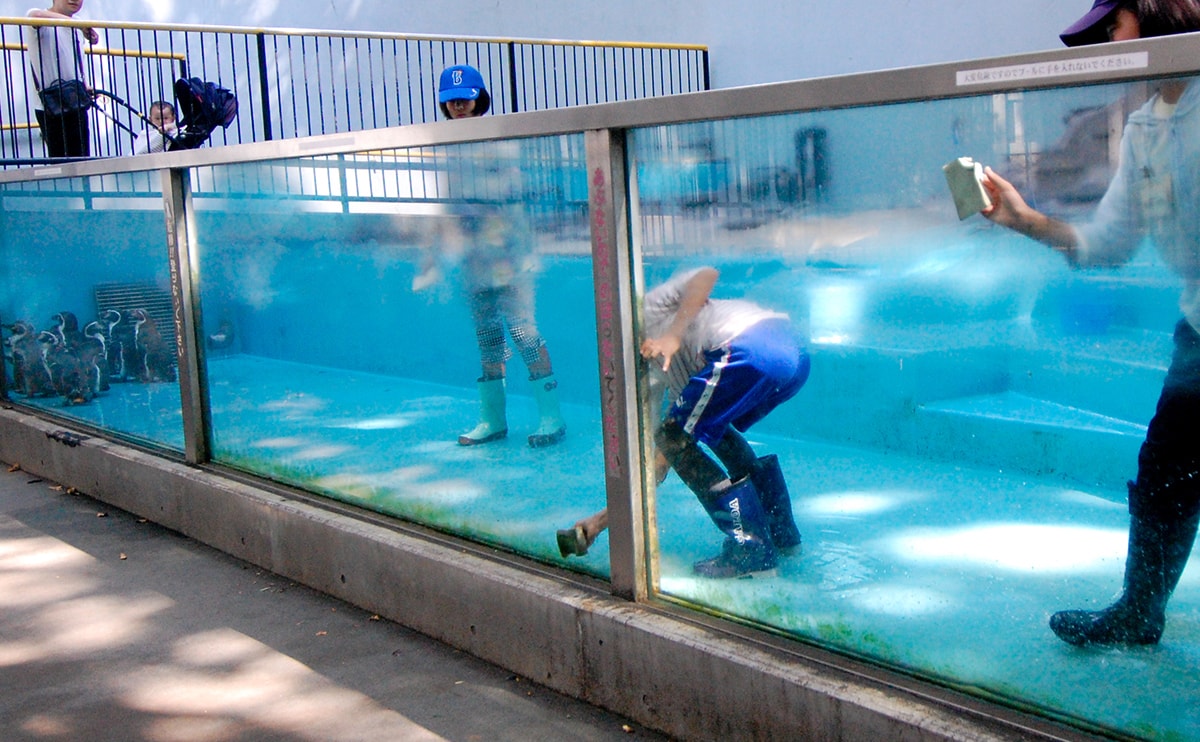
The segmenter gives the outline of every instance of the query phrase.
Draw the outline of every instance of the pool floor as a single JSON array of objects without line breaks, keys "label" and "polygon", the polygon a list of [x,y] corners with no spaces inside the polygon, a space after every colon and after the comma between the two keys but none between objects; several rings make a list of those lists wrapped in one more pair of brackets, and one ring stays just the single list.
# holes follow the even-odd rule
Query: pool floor
[{"label": "pool floor", "polygon": [[[718,551],[722,538],[691,494],[673,474],[656,493],[660,590],[676,599],[753,620],[809,641],[902,668],[953,686],[1149,739],[1200,739],[1200,568],[1192,560],[1170,604],[1166,634],[1158,647],[1124,650],[1075,648],[1058,641],[1046,627],[1050,613],[1063,608],[1103,608],[1120,591],[1129,518],[1117,492],[1084,491],[1067,482],[1028,474],[785,436],[755,435],[749,439],[760,452],[779,454],[804,542],[801,554],[783,558],[777,578],[718,582],[694,577],[690,564]],[[460,447],[455,437],[475,424],[475,389],[238,356],[209,361],[215,459],[256,473],[599,577],[608,576],[607,536],[602,536],[586,557],[563,560],[555,547],[554,532],[604,505],[604,482],[599,409],[564,403],[569,435],[561,445],[532,450],[523,439],[536,425],[535,407],[524,382],[509,391],[509,438],[486,446]],[[38,406],[168,447],[183,448],[178,389],[172,384],[124,384],[87,405],[64,408],[52,400],[31,400]]]}]

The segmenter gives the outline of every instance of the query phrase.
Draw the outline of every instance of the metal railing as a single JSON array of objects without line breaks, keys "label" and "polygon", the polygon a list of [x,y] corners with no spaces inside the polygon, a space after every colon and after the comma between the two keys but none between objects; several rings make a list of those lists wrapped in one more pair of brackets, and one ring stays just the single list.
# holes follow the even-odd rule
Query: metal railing
[{"label": "metal railing", "polygon": [[33,27],[55,25],[97,29],[102,42],[84,51],[84,64],[90,85],[129,103],[127,107],[101,95],[91,128],[90,154],[96,158],[131,154],[136,135],[146,130],[140,118],[155,100],[172,100],[175,79],[192,75],[234,91],[240,101],[240,114],[228,129],[216,129],[210,142],[215,145],[262,141],[428,122],[438,119],[437,76],[446,65],[471,64],[480,69],[490,90],[495,113],[512,113],[709,90],[708,50],[704,46],[315,31],[309,30],[68,21],[50,23],[40,19],[0,18],[0,54],[5,74],[0,90],[0,168],[42,163],[45,155],[34,113],[37,95],[32,82],[26,38]]}]

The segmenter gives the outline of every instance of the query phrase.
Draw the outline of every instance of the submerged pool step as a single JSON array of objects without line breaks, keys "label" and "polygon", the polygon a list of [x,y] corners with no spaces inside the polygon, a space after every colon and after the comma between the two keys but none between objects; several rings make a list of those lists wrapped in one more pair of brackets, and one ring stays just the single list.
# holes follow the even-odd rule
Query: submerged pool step
[{"label": "submerged pool step", "polygon": [[1007,392],[940,401],[923,405],[923,409],[927,412],[1061,428],[1082,431],[1135,435],[1140,437],[1145,434],[1146,426],[1047,400],[1040,399],[1015,392]]},{"label": "submerged pool step", "polygon": [[1036,474],[1062,476],[1073,480],[1110,487],[1118,487],[1135,473],[1137,453],[1146,430],[1144,425],[1013,392],[1003,392],[929,403],[918,408],[913,433],[915,446],[926,453],[1029,471]]},{"label": "submerged pool step", "polygon": [[[1151,414],[1163,371],[1142,358],[1153,358],[1135,338],[1106,358],[1088,344],[1064,343],[1062,348],[1019,351],[994,344],[965,346],[950,339],[938,348],[829,346],[814,354],[812,375],[802,392],[762,422],[761,430],[786,435],[800,435],[972,464],[1021,469],[1120,489],[1128,477],[1145,429],[1141,416]],[[1088,463],[1094,457],[1105,461]]]},{"label": "submerged pool step", "polygon": [[[1084,339],[1065,339],[1055,347],[1040,347],[1014,353],[1009,363],[1010,383],[1009,390],[1036,399],[1056,402],[1070,410],[1089,410],[1100,415],[1124,421],[1146,422],[1154,410],[1172,352],[1171,339],[1163,333],[1131,331],[1120,339],[1108,338],[1102,346]],[[1052,419],[1058,412],[1048,409],[1047,413]]]}]

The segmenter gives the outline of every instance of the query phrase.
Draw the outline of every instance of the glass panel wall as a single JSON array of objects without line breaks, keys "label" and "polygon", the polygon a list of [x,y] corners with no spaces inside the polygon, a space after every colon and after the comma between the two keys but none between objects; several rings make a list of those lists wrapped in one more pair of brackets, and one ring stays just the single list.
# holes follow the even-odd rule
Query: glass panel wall
[{"label": "glass panel wall", "polygon": [[[1185,123],[1200,92],[1171,80],[1011,92],[636,128],[598,108],[592,132],[612,128],[614,149],[628,151],[635,330],[644,360],[638,383],[653,414],[640,422],[647,454],[649,572],[656,595],[1094,729],[1156,739],[1200,737],[1191,701],[1200,689],[1189,661],[1200,638],[1200,570],[1186,567],[1194,526],[1193,450],[1141,450],[1165,377],[1195,365],[1196,290],[1196,158]],[[602,578],[611,574],[607,536],[582,555],[563,558],[556,532],[604,505],[606,471],[602,445],[588,184],[581,133],[206,166],[187,171],[190,271],[197,284],[201,382],[213,460],[247,472]],[[175,452],[184,449],[160,172],[47,179],[0,185],[0,305],[8,396],[18,404]],[[1178,577],[1161,645],[1124,650],[1078,648],[1058,639],[1047,624],[1063,608],[1103,609],[1122,588],[1130,533]],[[954,204],[945,167],[971,156],[1053,222],[1022,223],[1075,259]],[[620,234],[623,202],[594,218]],[[622,571],[641,560],[640,543],[620,553]],[[611,203],[596,176],[592,204]],[[260,158],[295,151],[259,144]],[[1187,434],[1193,415],[1167,422]],[[389,132],[356,140],[394,143]]]},{"label": "glass panel wall", "polygon": [[[635,244],[646,289],[642,337],[663,337],[663,301],[671,312],[712,272],[689,273],[665,290],[656,288],[688,268],[715,267],[711,299],[752,301],[755,306],[710,302],[705,334],[688,336],[673,363],[693,363],[709,391],[667,373],[674,394],[650,399],[668,411],[643,427],[676,466],[655,492],[658,585],[663,595],[1028,707],[1128,733],[1164,739],[1200,736],[1193,700],[1200,692],[1191,658],[1200,639],[1200,567],[1185,572],[1168,609],[1167,635],[1158,650],[1082,650],[1057,639],[1046,624],[1056,610],[1105,607],[1121,589],[1130,521],[1126,482],[1138,474],[1138,452],[1172,356],[1183,270],[1194,273],[1195,230],[1180,242],[1166,225],[1173,194],[1144,188],[1098,205],[1117,169],[1124,123],[1158,87],[1137,83],[970,97],[645,128],[631,133],[631,166],[637,173]],[[972,212],[959,220],[942,166],[964,155],[991,167],[1043,213],[1072,223],[1103,222],[1138,233],[1122,253],[1101,257],[1106,233],[1079,228],[1096,260],[1075,269],[1056,251]],[[1149,162],[1186,162],[1175,189],[1195,185],[1195,143],[1175,140]],[[789,400],[801,364],[786,344],[789,331],[805,346],[812,374]],[[803,542],[798,548],[785,530],[786,491]],[[765,456],[776,455],[787,489],[762,472],[769,470]],[[722,423],[744,426],[751,459]],[[763,579],[717,579],[722,572],[760,572]],[[749,475],[754,492],[719,480]],[[662,345],[652,345],[648,367],[662,365]]]},{"label": "glass panel wall", "polygon": [[159,173],[155,172],[57,179],[0,186],[0,315],[4,328],[6,383],[12,400],[137,441],[176,450],[184,448],[167,241]]},{"label": "glass panel wall", "polygon": [[[577,135],[309,158],[198,169],[193,175],[195,228],[215,461],[544,560],[561,562],[554,531],[604,502],[594,309],[582,137]],[[569,566],[601,577],[609,574],[606,544]]]}]

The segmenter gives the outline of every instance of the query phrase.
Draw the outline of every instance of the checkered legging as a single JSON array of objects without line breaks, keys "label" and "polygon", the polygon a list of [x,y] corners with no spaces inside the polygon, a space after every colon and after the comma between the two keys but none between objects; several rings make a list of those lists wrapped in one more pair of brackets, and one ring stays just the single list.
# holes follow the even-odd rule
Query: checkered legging
[{"label": "checkered legging", "polygon": [[533,311],[533,289],[527,281],[517,281],[507,286],[480,290],[471,293],[470,306],[482,361],[484,365],[502,364],[512,357],[512,352],[506,340],[506,328],[527,367],[531,367],[537,363],[545,343],[538,330]]}]

